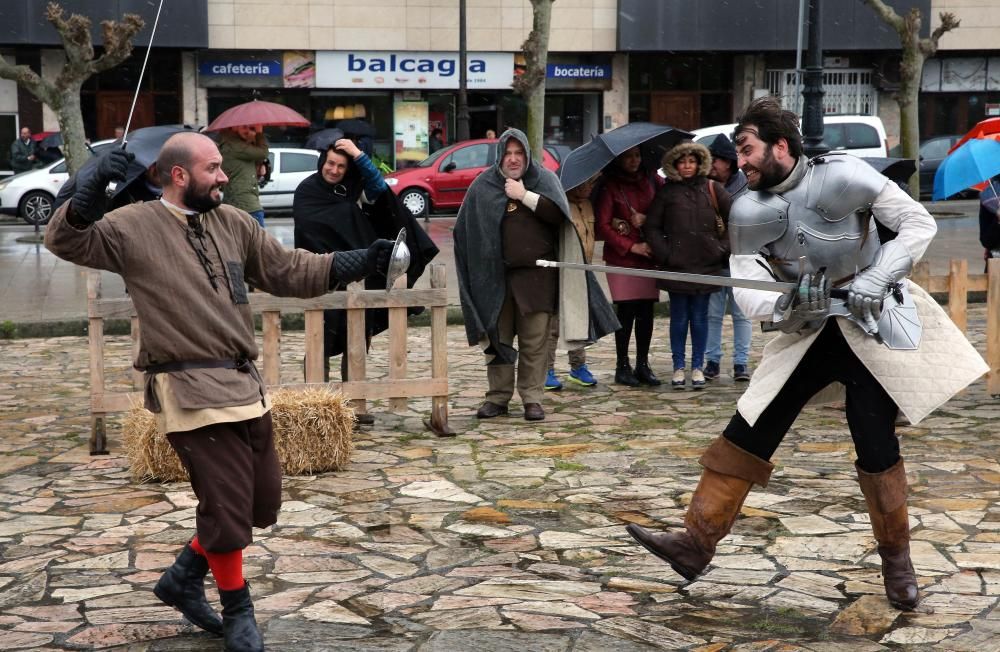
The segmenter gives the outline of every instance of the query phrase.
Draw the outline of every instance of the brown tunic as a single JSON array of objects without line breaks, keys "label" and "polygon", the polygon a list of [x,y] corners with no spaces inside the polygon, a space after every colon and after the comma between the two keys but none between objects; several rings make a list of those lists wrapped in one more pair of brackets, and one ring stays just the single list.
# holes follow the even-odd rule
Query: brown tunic
[{"label": "brown tunic", "polygon": [[557,308],[558,273],[556,269],[536,267],[535,261],[539,259],[555,260],[557,256],[558,227],[565,218],[557,206],[545,197],[540,196],[534,211],[519,201],[508,200],[506,213],[502,221],[502,248],[504,261],[507,267],[507,279],[508,287],[521,314],[536,312],[555,312]]},{"label": "brown tunic", "polygon": [[[120,274],[124,279],[143,327],[135,366],[140,369],[156,364],[185,361],[255,359],[258,355],[250,306],[244,290],[244,281],[277,296],[315,297],[327,292],[332,256],[286,249],[242,210],[224,205],[201,215],[206,237],[201,241],[188,235],[194,233],[159,201],[121,207],[87,228],[77,229],[65,220],[69,202],[55,213],[45,233],[46,246],[56,255],[71,262]],[[170,386],[180,408],[193,409],[247,405],[261,400],[265,390],[258,375],[233,369],[211,368],[170,372]],[[196,245],[210,262],[215,288],[197,253]],[[152,393],[147,380],[147,407],[151,408]]]}]

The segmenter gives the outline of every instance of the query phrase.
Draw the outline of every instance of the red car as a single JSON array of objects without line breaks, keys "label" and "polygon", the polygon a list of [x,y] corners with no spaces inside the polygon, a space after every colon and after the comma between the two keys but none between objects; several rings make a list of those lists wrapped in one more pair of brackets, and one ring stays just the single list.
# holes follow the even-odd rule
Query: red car
[{"label": "red car", "polygon": [[[429,212],[458,208],[464,199],[468,188],[478,175],[496,162],[496,139],[474,139],[444,147],[422,161],[417,166],[400,170],[386,175],[386,181],[409,211],[416,217],[425,217]],[[557,160],[547,149],[543,154],[543,164],[548,170],[556,171],[560,165]]]}]

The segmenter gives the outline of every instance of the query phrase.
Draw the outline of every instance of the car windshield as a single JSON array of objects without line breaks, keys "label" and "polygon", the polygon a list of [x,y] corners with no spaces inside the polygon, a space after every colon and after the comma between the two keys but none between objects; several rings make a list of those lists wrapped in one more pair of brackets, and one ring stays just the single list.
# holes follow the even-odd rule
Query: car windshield
[{"label": "car windshield", "polygon": [[430,167],[450,150],[445,148],[443,148],[438,150],[425,159],[417,163],[416,167]]}]

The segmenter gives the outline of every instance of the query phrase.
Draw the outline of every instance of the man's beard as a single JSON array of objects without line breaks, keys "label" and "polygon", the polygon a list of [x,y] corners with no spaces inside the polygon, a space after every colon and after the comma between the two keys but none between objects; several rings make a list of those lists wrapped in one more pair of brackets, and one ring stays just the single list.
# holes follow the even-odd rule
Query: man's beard
[{"label": "man's beard", "polygon": [[[743,170],[748,177],[748,186],[751,190],[768,189],[778,184],[788,176],[788,172],[779,165],[773,156],[772,146],[768,146],[763,160],[760,166],[756,166],[744,165]],[[750,180],[751,174],[754,170],[758,173],[754,180]]]},{"label": "man's beard", "polygon": [[202,213],[209,211],[217,207],[221,204],[221,196],[218,200],[212,197],[212,190],[216,187],[213,185],[203,186],[199,186],[192,183],[184,190],[183,201],[185,206],[189,209]]}]

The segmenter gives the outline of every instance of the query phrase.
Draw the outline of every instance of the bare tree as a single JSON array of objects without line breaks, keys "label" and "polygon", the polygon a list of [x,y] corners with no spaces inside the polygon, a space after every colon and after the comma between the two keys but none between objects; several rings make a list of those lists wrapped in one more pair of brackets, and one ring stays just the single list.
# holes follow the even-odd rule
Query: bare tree
[{"label": "bare tree", "polygon": [[525,99],[527,106],[527,127],[526,132],[535,160],[541,161],[544,136],[544,118],[545,84],[549,37],[551,22],[552,5],[555,0],[530,0],[533,10],[533,28],[522,47],[526,65],[525,72],[514,80],[513,89]]},{"label": "bare tree", "polygon": [[[919,161],[919,104],[918,100],[924,62],[936,53],[940,37],[947,32],[959,27],[960,22],[952,12],[939,13],[940,24],[928,38],[921,38],[922,13],[914,6],[905,16],[901,16],[882,0],[861,0],[873,9],[879,17],[897,32],[902,46],[902,59],[900,65],[900,87],[895,96],[900,112],[901,147],[903,157]],[[915,173],[910,180],[910,194],[916,199],[920,198],[919,175]]]},{"label": "bare tree", "polygon": [[70,173],[74,173],[88,159],[80,99],[82,85],[92,75],[114,67],[129,57],[133,49],[132,39],[144,26],[143,18],[135,14],[125,14],[120,21],[101,21],[104,52],[96,59],[91,36],[91,19],[74,13],[65,19],[63,9],[57,2],[47,4],[46,17],[59,34],[65,53],[65,63],[54,79],[45,79],[25,65],[13,65],[0,56],[0,78],[13,80],[54,111],[57,117],[64,144],[63,148]]}]

